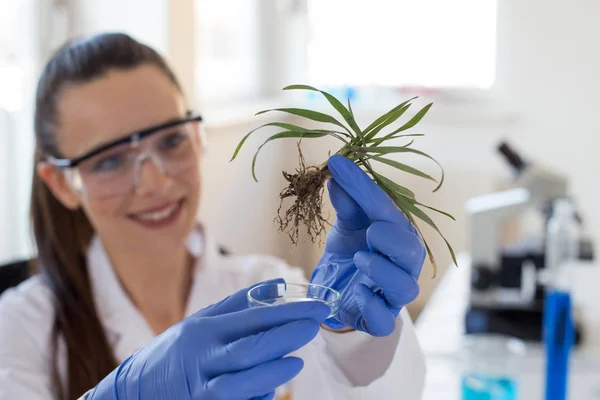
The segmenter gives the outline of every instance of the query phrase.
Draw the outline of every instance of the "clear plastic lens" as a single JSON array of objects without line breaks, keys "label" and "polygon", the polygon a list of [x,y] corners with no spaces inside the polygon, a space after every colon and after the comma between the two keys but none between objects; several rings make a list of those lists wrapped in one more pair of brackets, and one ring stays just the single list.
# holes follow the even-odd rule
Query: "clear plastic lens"
[{"label": "clear plastic lens", "polygon": [[[142,142],[117,146],[82,162],[67,175],[74,187],[85,192],[87,196],[94,198],[104,198],[128,194],[133,191],[138,181],[137,176],[141,173],[140,169],[145,163],[154,162],[159,171],[170,177],[175,177],[193,168],[198,163],[198,155],[192,138],[194,130],[191,122],[175,129],[168,129],[141,141]],[[74,177],[80,181],[75,184]]]}]

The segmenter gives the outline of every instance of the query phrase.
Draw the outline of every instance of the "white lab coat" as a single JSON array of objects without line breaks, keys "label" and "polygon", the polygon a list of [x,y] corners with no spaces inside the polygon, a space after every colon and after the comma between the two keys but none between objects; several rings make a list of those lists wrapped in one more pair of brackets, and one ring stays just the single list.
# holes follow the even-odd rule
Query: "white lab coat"
[{"label": "white lab coat", "polygon": [[[406,311],[401,311],[394,334],[384,338],[376,338],[360,332],[338,334],[322,330],[313,341],[295,354],[303,358],[306,367],[288,385],[292,400],[395,399],[411,400],[420,398],[424,383],[425,365],[410,318]],[[17,287],[6,292],[0,298],[0,400],[47,400],[52,398],[49,361],[51,330],[54,316],[51,292],[39,277],[32,277]],[[267,255],[222,256],[211,238],[199,229],[190,236],[188,245],[190,252],[198,258],[186,313],[186,317],[242,288],[266,279],[282,277],[289,282],[301,282],[306,280],[301,270],[286,265],[283,261]],[[100,241],[97,237],[92,240],[88,253],[88,265],[95,303],[100,317],[119,362],[153,339],[154,335],[148,324],[126,295],[119,283]],[[65,376],[64,345],[59,341],[60,369]]]}]

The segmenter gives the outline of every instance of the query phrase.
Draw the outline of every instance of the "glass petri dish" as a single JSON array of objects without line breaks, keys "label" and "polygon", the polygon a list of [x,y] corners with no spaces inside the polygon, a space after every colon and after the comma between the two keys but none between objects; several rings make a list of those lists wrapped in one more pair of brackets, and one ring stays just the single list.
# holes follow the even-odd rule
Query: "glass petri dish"
[{"label": "glass petri dish", "polygon": [[341,294],[333,289],[325,286],[314,284],[288,283],[279,282],[275,283],[269,283],[258,285],[250,289],[247,294],[249,307],[271,306],[294,302],[307,301],[319,301],[329,306],[330,310],[329,318],[335,316],[339,310]]}]

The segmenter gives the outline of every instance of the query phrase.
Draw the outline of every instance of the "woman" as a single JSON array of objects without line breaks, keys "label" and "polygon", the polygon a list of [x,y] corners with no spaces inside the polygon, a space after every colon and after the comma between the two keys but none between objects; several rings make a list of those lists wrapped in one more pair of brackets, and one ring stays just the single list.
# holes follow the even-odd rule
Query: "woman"
[{"label": "woman", "polygon": [[269,399],[284,387],[293,400],[312,399],[381,398],[384,385],[391,383],[396,395],[409,399],[419,398],[425,370],[408,315],[401,309],[418,295],[417,281],[425,254],[419,235],[386,195],[360,169],[344,157],[334,156],[329,161],[333,178],[327,187],[338,217],[328,237],[324,254],[310,281],[334,287],[344,295],[338,316],[325,320],[329,309],[321,304],[301,303],[247,310],[245,288],[268,279],[305,281],[301,271],[267,255],[223,256],[197,220],[202,142],[199,125],[200,117],[189,112],[175,75],[155,51],[123,34],[104,34],[67,43],[49,61],[38,82],[35,117],[36,150],[32,197],[32,215],[40,273],[3,295],[0,305],[0,399],[171,399]]}]

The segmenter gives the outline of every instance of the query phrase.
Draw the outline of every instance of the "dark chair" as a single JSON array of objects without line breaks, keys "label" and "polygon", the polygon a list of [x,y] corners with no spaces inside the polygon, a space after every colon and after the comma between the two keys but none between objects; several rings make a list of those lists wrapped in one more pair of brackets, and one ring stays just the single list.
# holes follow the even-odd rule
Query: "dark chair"
[{"label": "dark chair", "polygon": [[21,260],[19,261],[14,261],[4,265],[0,265],[0,294],[6,290],[17,285],[22,282],[29,277],[29,267],[31,260]]}]

